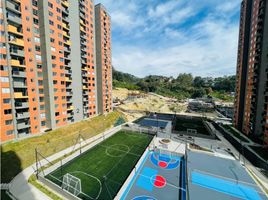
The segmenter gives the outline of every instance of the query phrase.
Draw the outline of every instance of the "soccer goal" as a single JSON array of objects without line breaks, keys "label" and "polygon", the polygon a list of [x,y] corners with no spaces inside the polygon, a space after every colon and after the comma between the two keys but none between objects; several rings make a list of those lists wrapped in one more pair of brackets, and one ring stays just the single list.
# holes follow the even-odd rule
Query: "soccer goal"
[{"label": "soccer goal", "polygon": [[62,188],[67,191],[71,193],[76,196],[78,196],[81,192],[81,180],[78,178],[68,173],[63,176]]}]

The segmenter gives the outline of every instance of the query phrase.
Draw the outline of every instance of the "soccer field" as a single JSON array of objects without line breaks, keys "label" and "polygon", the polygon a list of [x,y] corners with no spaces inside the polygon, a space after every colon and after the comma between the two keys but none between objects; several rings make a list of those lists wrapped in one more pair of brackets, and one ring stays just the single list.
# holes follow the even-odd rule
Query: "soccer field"
[{"label": "soccer field", "polygon": [[64,175],[68,173],[80,179],[81,181],[81,193],[77,196],[82,199],[113,199],[116,195],[130,173],[152,139],[152,136],[148,135],[126,131],[119,131],[119,132],[94,147],[56,170],[46,176],[46,178],[55,183],[61,187]]}]

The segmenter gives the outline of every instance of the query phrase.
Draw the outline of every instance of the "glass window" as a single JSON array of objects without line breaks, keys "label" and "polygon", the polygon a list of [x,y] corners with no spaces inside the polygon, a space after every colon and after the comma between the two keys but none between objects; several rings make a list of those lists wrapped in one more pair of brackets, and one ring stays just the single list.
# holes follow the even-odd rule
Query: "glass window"
[{"label": "glass window", "polygon": [[2,93],[4,94],[6,94],[10,93],[10,89],[8,88],[2,88]]}]

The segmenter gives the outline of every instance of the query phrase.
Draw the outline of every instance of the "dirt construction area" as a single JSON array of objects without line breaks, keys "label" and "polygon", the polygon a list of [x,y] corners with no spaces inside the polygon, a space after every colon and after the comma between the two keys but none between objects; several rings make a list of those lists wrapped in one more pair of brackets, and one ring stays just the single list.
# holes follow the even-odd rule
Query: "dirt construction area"
[{"label": "dirt construction area", "polygon": [[147,112],[151,112],[172,113],[183,113],[186,111],[187,107],[187,103],[182,103],[176,102],[172,99],[151,93],[144,94],[139,91],[130,91],[126,89],[121,88],[117,88],[113,90],[113,99],[119,99],[121,103],[122,104],[118,105],[118,109],[126,115],[129,121],[132,121],[142,116]]}]

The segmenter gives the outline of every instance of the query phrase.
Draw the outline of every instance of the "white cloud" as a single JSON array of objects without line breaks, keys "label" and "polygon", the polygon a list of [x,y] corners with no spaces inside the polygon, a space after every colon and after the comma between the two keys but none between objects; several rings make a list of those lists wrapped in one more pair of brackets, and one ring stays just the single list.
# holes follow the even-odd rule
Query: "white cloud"
[{"label": "white cloud", "polygon": [[[113,43],[113,64],[116,69],[136,75],[143,76],[153,74],[172,76],[176,76],[180,73],[186,72],[204,76],[216,76],[235,73],[236,65],[238,30],[238,18],[234,22],[232,17],[239,12],[239,8],[240,0],[170,0],[165,2],[153,0],[141,1],[143,0],[117,0],[116,2],[111,0],[99,0],[106,6],[112,17]],[[186,23],[187,27],[181,26],[188,20],[191,22]],[[200,20],[198,19],[200,12],[206,12],[201,14]]]},{"label": "white cloud", "polygon": [[183,2],[182,1],[172,0],[174,1],[169,1],[165,3],[159,4],[154,8],[150,8],[148,13],[149,17],[160,17],[165,15],[169,13],[179,5]]}]

